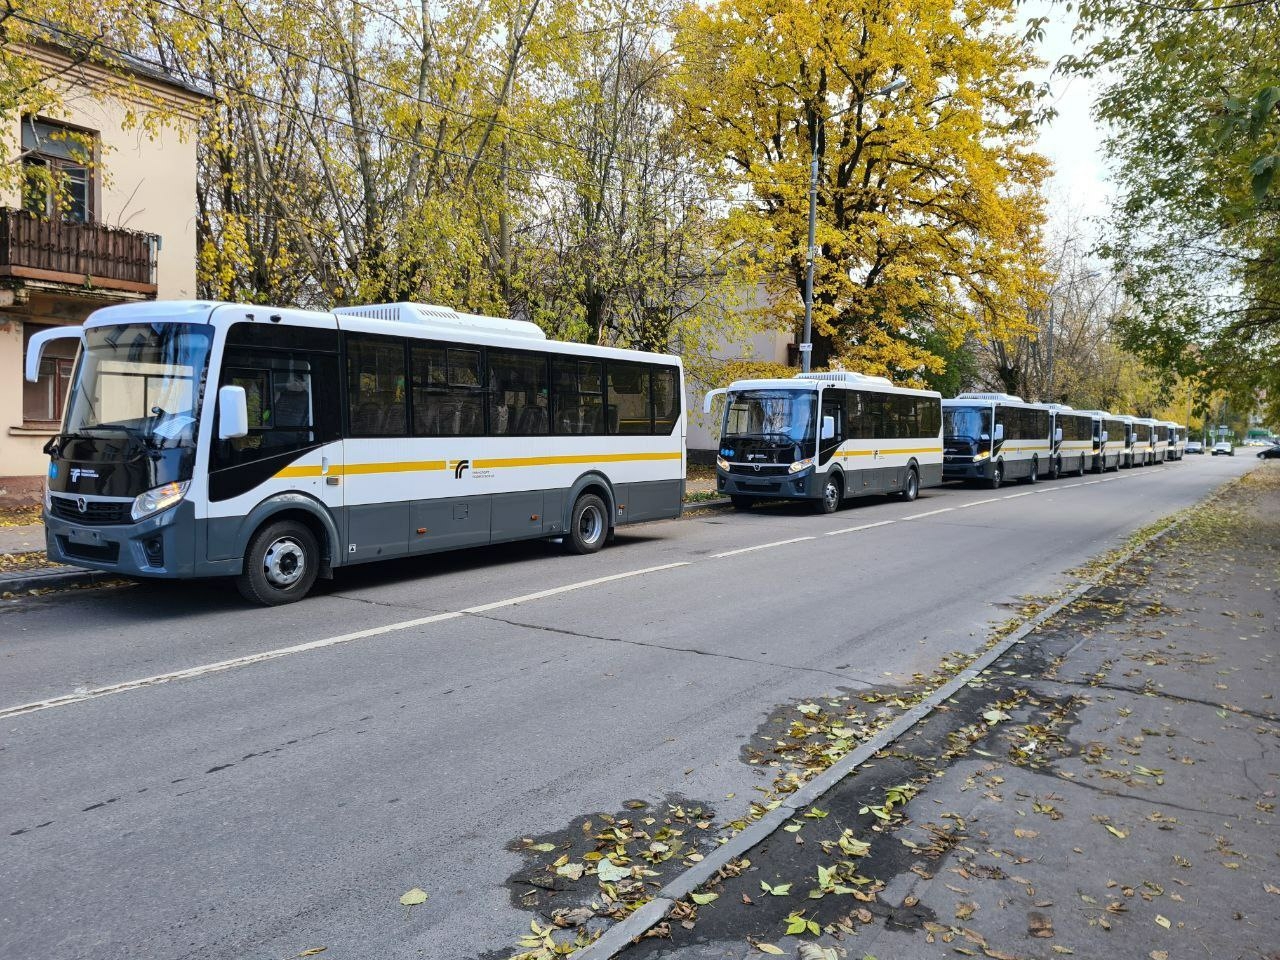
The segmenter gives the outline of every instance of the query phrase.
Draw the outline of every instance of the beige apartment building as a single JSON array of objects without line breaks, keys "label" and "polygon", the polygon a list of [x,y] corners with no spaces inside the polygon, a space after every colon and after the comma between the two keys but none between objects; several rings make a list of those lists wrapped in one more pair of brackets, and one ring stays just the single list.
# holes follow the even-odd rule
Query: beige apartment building
[{"label": "beige apartment building", "polygon": [[[122,94],[107,72],[93,64],[75,64],[56,47],[24,46],[22,51],[59,74],[60,107],[49,115],[13,116],[0,131],[0,147],[7,163],[23,165],[21,182],[8,192],[0,188],[0,504],[31,502],[39,498],[48,461],[41,449],[58,430],[75,356],[75,340],[55,340],[46,348],[37,384],[24,381],[23,358],[30,335],[51,326],[77,324],[99,306],[141,300],[196,297],[196,137],[200,114],[209,102],[205,94],[141,64],[128,66],[136,94]],[[168,121],[156,130],[128,120],[128,113],[144,116],[159,104]]]}]

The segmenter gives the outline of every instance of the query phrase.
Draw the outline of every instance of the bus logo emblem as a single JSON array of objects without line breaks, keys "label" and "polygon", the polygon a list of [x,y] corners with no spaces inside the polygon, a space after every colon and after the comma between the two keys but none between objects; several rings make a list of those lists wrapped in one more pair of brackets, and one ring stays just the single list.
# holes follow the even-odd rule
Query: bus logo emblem
[{"label": "bus logo emblem", "polygon": [[470,461],[467,459],[463,459],[456,462],[454,470],[455,479],[461,479],[463,471],[470,468]]},{"label": "bus logo emblem", "polygon": [[83,496],[78,496],[76,499],[77,508],[80,513],[83,514],[87,513],[87,505],[88,507],[87,499]]}]

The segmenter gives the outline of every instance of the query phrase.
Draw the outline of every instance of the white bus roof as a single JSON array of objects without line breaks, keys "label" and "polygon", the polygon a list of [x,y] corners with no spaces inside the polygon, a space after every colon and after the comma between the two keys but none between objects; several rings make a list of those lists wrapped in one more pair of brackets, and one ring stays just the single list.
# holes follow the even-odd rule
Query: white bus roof
[{"label": "white bus roof", "polygon": [[793,390],[816,391],[824,387],[844,387],[940,398],[940,393],[925,389],[897,386],[886,378],[846,372],[797,374],[792,378],[770,378],[738,380],[728,385],[727,390],[738,392],[746,390]]},{"label": "white bus roof", "polygon": [[135,323],[185,322],[210,324],[221,327],[248,319],[267,323],[277,316],[284,324],[336,327],[346,331],[466,343],[479,345],[572,354],[635,361],[642,358],[682,365],[678,356],[548,339],[536,325],[522,321],[460,313],[448,308],[414,304],[385,304],[336,309],[332,312],[208,301],[172,301],[122,304],[101,308],[91,313],[84,325],[90,327]]},{"label": "white bus roof", "polygon": [[963,393],[953,398],[944,398],[942,402],[943,406],[958,407],[990,406],[997,404],[1005,406],[1042,410],[1050,410],[1049,405],[1033,402],[1025,401],[1020,398],[1006,394],[995,394]]}]

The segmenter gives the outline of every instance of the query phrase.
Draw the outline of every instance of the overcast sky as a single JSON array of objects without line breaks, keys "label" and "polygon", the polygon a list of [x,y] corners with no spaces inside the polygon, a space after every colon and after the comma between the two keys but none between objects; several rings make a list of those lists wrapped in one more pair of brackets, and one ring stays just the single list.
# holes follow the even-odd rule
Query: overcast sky
[{"label": "overcast sky", "polygon": [[1062,56],[1072,51],[1071,30],[1075,15],[1066,12],[1062,4],[1055,5],[1046,0],[1029,0],[1018,13],[1022,22],[1036,16],[1049,16],[1040,55],[1049,65],[1034,78],[1049,81],[1059,116],[1042,129],[1040,137],[1041,151],[1052,160],[1056,174],[1050,188],[1051,217],[1060,220],[1071,208],[1081,217],[1100,217],[1107,213],[1110,191],[1102,150],[1103,130],[1092,120],[1090,112],[1095,89],[1090,82],[1078,77],[1068,79],[1049,75],[1053,65]]}]

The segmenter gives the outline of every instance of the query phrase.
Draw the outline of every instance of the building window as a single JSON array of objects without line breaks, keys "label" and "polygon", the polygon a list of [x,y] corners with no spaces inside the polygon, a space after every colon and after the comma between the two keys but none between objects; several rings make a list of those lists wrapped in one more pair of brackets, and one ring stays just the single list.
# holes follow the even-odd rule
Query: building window
[{"label": "building window", "polygon": [[25,117],[22,124],[23,208],[42,217],[86,223],[93,221],[94,167],[94,134],[32,117]]},{"label": "building window", "polygon": [[[73,339],[60,339],[46,343],[39,370],[39,379],[35,384],[24,380],[23,399],[23,422],[36,426],[48,426],[61,422],[77,349],[77,342]],[[31,335],[48,328],[24,323],[24,355]]]}]

